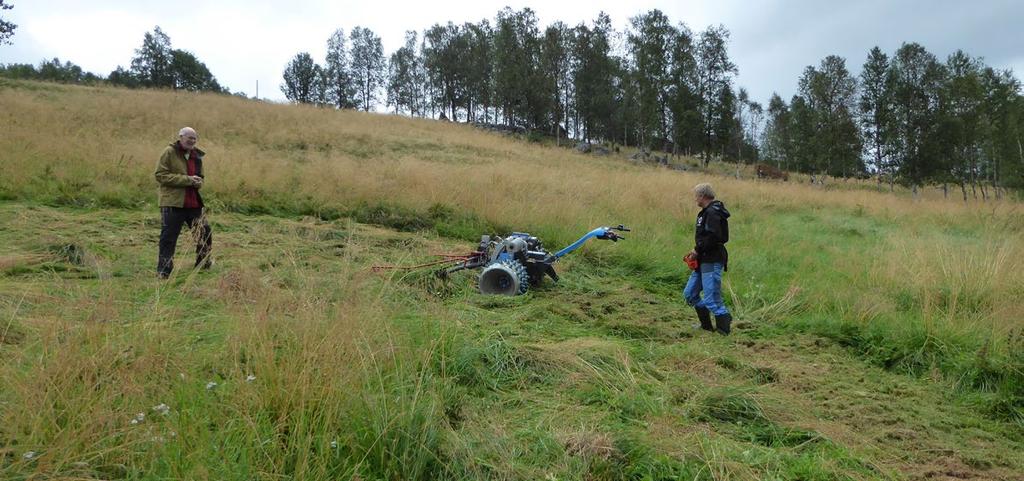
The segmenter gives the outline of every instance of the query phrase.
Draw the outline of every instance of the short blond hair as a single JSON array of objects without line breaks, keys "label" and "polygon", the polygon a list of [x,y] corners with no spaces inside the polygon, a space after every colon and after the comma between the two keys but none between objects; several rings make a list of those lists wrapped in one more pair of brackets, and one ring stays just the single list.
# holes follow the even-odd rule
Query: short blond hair
[{"label": "short blond hair", "polygon": [[711,185],[707,183],[701,183],[696,185],[693,189],[694,193],[708,199],[715,199],[715,193]]}]

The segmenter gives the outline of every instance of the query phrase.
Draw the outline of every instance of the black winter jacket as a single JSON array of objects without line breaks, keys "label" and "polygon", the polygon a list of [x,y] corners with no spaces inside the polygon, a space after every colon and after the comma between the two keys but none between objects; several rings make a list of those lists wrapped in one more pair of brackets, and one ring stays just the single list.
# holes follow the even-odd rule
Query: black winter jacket
[{"label": "black winter jacket", "polygon": [[728,254],[725,244],[729,239],[728,219],[731,215],[720,200],[714,200],[697,214],[695,230],[695,249],[700,263],[712,263],[721,262],[727,271],[728,261]]}]

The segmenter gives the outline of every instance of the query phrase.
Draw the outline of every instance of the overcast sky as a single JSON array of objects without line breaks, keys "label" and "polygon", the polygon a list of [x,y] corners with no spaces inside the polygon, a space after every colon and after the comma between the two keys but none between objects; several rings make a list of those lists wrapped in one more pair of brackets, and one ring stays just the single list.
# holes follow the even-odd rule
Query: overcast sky
[{"label": "overcast sky", "polygon": [[307,51],[322,63],[328,38],[337,27],[349,32],[356,26],[368,27],[382,37],[386,56],[402,45],[405,30],[422,31],[435,23],[476,21],[493,18],[503,6],[534,9],[542,27],[559,20],[571,25],[593,21],[600,10],[609,13],[617,30],[625,30],[630,17],[657,7],[676,24],[683,22],[696,32],[721,23],[732,32],[729,52],[740,73],[736,84],[747,89],[753,99],[765,104],[773,91],[787,99],[795,92],[798,78],[804,68],[833,53],[847,59],[848,69],[858,74],[870,48],[877,45],[890,55],[905,41],[919,42],[942,60],[958,48],[984,59],[989,66],[1012,69],[1019,80],[1024,72],[1024,0],[933,1],[719,0],[702,1],[680,0],[583,0],[512,1],[460,0],[441,1],[231,0],[184,2],[144,0],[10,0],[15,7],[0,14],[17,25],[12,45],[0,45],[0,63],[34,63],[58,56],[104,77],[119,65],[128,67],[134,50],[141,45],[144,34],[158,25],[171,39],[172,47],[190,51],[206,64],[219,82],[234,91],[255,95],[258,81],[260,97],[283,101],[281,75],[288,61],[298,52]]}]

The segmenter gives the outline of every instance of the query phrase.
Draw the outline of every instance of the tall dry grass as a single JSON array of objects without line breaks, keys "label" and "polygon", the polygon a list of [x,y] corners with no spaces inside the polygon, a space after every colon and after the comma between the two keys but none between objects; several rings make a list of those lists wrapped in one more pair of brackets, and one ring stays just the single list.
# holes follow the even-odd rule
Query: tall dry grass
[{"label": "tall dry grass", "polygon": [[[0,141],[4,153],[0,166],[19,175],[3,178],[4,190],[13,195],[30,195],[33,184],[53,178],[97,195],[132,194],[141,202],[153,202],[152,171],[159,153],[182,125],[193,125],[200,133],[200,147],[206,149],[209,197],[272,195],[307,196],[328,205],[385,199],[416,206],[446,203],[512,224],[586,225],[610,215],[629,216],[632,222],[656,225],[668,220],[688,222],[693,210],[688,188],[705,177],[698,173],[670,173],[654,168],[632,168],[619,159],[592,157],[506,139],[456,124],[302,106],[271,105],[218,95],[45,85],[34,89],[11,88],[9,81],[0,96],[6,133]],[[828,190],[801,184],[760,183],[723,177],[712,179],[724,198],[742,207],[801,208],[808,205],[857,209],[895,219],[928,215],[944,216],[973,215],[978,207],[954,201],[916,202],[867,190]],[[1016,204],[990,203],[985,206],[995,217],[1017,212]]]}]

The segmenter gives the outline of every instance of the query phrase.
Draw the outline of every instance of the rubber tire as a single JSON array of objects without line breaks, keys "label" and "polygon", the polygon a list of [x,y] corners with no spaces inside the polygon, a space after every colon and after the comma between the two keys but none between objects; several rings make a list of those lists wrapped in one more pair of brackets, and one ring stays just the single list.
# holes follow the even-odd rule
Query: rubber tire
[{"label": "rubber tire", "polygon": [[[525,268],[521,263],[515,260],[508,260],[497,263],[493,263],[485,267],[478,277],[478,290],[484,294],[511,295],[520,295],[526,293],[529,287],[529,277]],[[506,280],[513,283],[512,289],[507,290],[503,290],[490,287],[486,288],[483,286],[496,282],[495,276],[512,276],[515,278]]]}]

